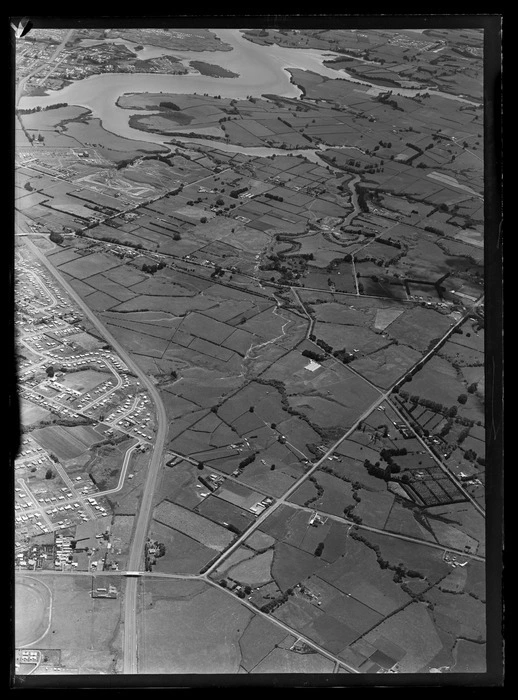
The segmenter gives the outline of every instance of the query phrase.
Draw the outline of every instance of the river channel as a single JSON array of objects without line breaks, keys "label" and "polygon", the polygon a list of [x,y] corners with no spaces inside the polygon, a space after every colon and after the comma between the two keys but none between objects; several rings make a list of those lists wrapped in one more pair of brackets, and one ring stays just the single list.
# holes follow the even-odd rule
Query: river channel
[{"label": "river channel", "polygon": [[[93,76],[73,83],[59,91],[50,91],[48,96],[22,97],[18,106],[23,109],[46,106],[60,102],[83,106],[91,110],[94,116],[100,118],[105,129],[121,137],[162,144],[170,142],[170,136],[145,132],[130,127],[128,121],[131,114],[143,114],[142,110],[137,111],[118,108],[116,104],[118,98],[125,93],[145,92],[154,93],[217,95],[228,98],[243,99],[250,95],[258,97],[266,93],[295,98],[302,94],[300,89],[290,81],[289,68],[312,71],[328,78],[339,78],[366,86],[370,94],[388,89],[355,78],[344,71],[336,71],[323,65],[323,61],[340,55],[326,50],[285,48],[276,45],[265,47],[246,40],[239,29],[211,29],[222,41],[232,46],[232,51],[177,51],[148,46],[136,54],[145,59],[169,54],[176,56],[186,65],[188,61],[199,60],[215,64],[240,75],[236,78],[216,78],[194,73],[182,75],[112,73]],[[238,152],[253,155],[271,155],[285,151],[268,147],[247,149],[216,141],[187,138],[188,141],[204,144],[230,152]],[[415,90],[391,87],[392,94],[411,96],[426,92],[449,99],[470,102],[462,98],[425,89]],[[289,151],[302,154],[321,163],[312,151]],[[122,43],[134,51],[135,43],[117,39],[115,43]],[[87,45],[94,45],[97,41],[89,41]]]}]

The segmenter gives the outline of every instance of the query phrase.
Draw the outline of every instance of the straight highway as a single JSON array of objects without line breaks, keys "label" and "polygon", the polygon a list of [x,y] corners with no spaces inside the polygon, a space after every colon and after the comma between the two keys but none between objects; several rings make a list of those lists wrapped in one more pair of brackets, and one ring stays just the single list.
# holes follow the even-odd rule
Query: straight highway
[{"label": "straight highway", "polygon": [[[121,357],[129,368],[133,371],[147,389],[155,404],[157,419],[157,431],[146,478],[143,488],[142,497],[128,560],[128,568],[137,570],[142,568],[144,549],[151,512],[153,497],[161,464],[161,460],[168,427],[166,411],[156,387],[122,346],[112,335],[71,286],[51,264],[33,242],[28,239],[27,244],[38,259],[67,292],[95,327]],[[137,673],[137,579],[128,579],[126,587],[123,642],[124,648],[124,672],[130,674]]]}]

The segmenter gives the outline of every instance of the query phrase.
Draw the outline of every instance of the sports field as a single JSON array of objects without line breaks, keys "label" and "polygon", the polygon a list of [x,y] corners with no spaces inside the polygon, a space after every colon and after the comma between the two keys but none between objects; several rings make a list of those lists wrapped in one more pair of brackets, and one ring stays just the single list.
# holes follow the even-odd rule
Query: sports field
[{"label": "sports field", "polygon": [[51,593],[45,584],[34,578],[23,576],[15,583],[15,647],[23,647],[34,643],[44,635],[50,623],[51,618],[52,598]]}]

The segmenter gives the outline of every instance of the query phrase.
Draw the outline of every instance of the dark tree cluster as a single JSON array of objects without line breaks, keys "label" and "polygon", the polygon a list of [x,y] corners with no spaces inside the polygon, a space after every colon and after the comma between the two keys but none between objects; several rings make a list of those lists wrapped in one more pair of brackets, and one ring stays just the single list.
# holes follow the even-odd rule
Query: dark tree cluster
[{"label": "dark tree cluster", "polygon": [[230,197],[235,198],[237,199],[239,195],[247,191],[248,189],[248,187],[241,187],[243,188],[236,189],[231,191],[229,194]]},{"label": "dark tree cluster", "polygon": [[166,266],[165,262],[161,261],[158,263],[152,264],[148,264],[144,263],[141,268],[141,270],[147,273],[151,274],[155,274],[158,270],[162,269]]},{"label": "dark tree cluster", "polygon": [[252,453],[252,454],[240,461],[238,465],[238,468],[242,469],[243,468],[254,461],[256,456],[256,453]]},{"label": "dark tree cluster", "polygon": [[318,353],[314,351],[307,349],[300,353],[304,356],[314,360],[317,362],[323,362],[326,358],[326,356]]}]

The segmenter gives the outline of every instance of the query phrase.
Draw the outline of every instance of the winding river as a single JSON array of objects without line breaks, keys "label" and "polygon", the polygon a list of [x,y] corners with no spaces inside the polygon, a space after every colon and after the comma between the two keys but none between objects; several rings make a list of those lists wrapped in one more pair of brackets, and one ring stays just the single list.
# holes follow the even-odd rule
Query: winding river
[{"label": "winding river", "polygon": [[[355,78],[343,70],[337,71],[322,65],[325,60],[340,55],[327,50],[285,48],[275,45],[266,48],[245,39],[240,30],[230,29],[211,29],[222,41],[232,46],[232,51],[177,51],[147,46],[138,53],[141,58],[148,58],[169,54],[176,55],[185,65],[188,61],[199,60],[217,64],[226,69],[239,74],[239,78],[215,78],[195,73],[184,75],[142,74],[122,74],[112,73],[93,76],[73,83],[59,91],[53,91],[47,96],[22,97],[18,106],[24,109],[64,102],[89,108],[95,117],[100,118],[105,129],[122,137],[156,143],[167,144],[171,137],[146,132],[131,128],[128,122],[130,115],[144,112],[118,108],[116,101],[122,94],[130,92],[144,92],[217,95],[228,98],[243,99],[250,95],[258,97],[266,93],[295,98],[302,94],[301,90],[290,81],[289,68],[312,71],[325,77],[335,79],[339,78],[365,86],[371,95],[388,89]],[[248,149],[203,139],[186,139],[192,142],[203,143],[230,152],[237,152],[260,155],[267,155],[286,152],[279,149],[262,148]],[[419,93],[429,92],[434,95],[467,103],[471,101],[456,96],[425,89],[415,90],[400,88],[390,89],[394,95],[413,96]],[[117,39],[113,41],[134,50],[135,43]],[[306,157],[315,151],[303,152]],[[100,42],[90,41],[90,46]]]}]

